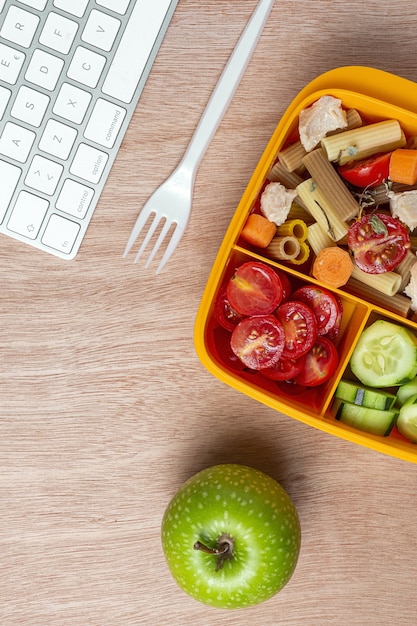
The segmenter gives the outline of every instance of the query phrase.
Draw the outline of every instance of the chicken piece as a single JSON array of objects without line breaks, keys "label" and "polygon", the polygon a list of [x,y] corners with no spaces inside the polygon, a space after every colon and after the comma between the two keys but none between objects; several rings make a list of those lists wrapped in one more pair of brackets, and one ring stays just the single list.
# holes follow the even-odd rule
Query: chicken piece
[{"label": "chicken piece", "polygon": [[328,133],[340,129],[346,129],[348,124],[346,112],[342,108],[342,101],[332,96],[323,96],[309,107],[301,111],[299,117],[299,132],[300,140],[304,148],[307,152],[312,151]]},{"label": "chicken piece", "polygon": [[390,200],[390,209],[392,216],[397,218],[412,231],[417,227],[417,190],[412,190],[399,193],[388,192],[388,196]]},{"label": "chicken piece", "polygon": [[278,226],[282,225],[287,219],[292,203],[297,194],[297,190],[288,190],[285,186],[278,182],[273,182],[268,184],[262,194],[261,198],[260,209],[263,215],[270,221],[274,223]]}]

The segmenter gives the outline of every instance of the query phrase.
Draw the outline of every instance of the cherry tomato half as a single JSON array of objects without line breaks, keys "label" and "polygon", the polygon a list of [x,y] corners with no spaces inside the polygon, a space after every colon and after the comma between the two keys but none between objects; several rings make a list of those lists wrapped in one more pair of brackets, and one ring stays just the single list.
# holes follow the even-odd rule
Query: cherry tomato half
[{"label": "cherry tomato half", "polygon": [[297,384],[308,387],[318,386],[329,380],[334,373],[338,365],[339,361],[338,353],[333,343],[325,337],[318,336],[314,345],[305,357],[305,366],[301,373],[296,376],[294,380]]},{"label": "cherry tomato half", "polygon": [[285,342],[285,335],[283,326],[274,316],[251,316],[243,319],[235,328],[232,333],[230,343],[232,350],[247,367],[254,370],[258,370],[273,366],[279,359],[282,353]]},{"label": "cherry tomato half", "polygon": [[335,326],[339,319],[340,311],[338,301],[332,293],[324,288],[313,285],[306,285],[294,291],[293,298],[302,302],[309,306],[315,315],[317,322],[317,335],[327,335]]},{"label": "cherry tomato half", "polygon": [[292,380],[296,376],[304,369],[305,361],[305,357],[303,356],[297,359],[284,358],[281,356],[277,363],[270,367],[262,370],[261,373],[264,377],[277,381],[287,381]]},{"label": "cherry tomato half", "polygon": [[391,152],[388,153],[378,154],[363,160],[350,162],[338,168],[339,174],[347,181],[353,185],[362,188],[372,188],[380,184],[389,177],[389,167]]},{"label": "cherry tomato half", "polygon": [[392,271],[405,257],[410,246],[410,240],[408,232],[400,221],[388,215],[376,213],[363,216],[360,220],[355,222],[349,227],[348,236],[348,245],[353,253],[355,263],[362,271],[372,274],[377,274]]},{"label": "cherry tomato half", "polygon": [[215,303],[215,313],[216,319],[220,326],[229,331],[232,332],[235,327],[243,318],[243,316],[233,309],[227,297],[226,292],[226,288],[224,288],[219,291]]},{"label": "cherry tomato half", "polygon": [[246,316],[259,315],[268,315],[274,311],[281,301],[283,292],[281,281],[276,272],[269,266],[260,262],[249,261],[237,268],[227,285],[226,294],[232,308],[239,313]]},{"label": "cherry tomato half", "polygon": [[285,345],[282,354],[284,358],[296,359],[308,352],[315,342],[317,334],[317,323],[315,315],[308,305],[299,301],[291,300],[281,304],[276,313],[277,317],[283,325],[285,334]]}]

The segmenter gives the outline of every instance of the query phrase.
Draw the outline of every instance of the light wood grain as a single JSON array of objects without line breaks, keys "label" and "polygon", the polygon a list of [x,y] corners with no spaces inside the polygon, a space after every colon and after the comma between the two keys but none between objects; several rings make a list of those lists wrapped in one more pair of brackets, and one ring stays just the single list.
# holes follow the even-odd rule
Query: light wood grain
[{"label": "light wood grain", "polygon": [[[417,80],[417,13],[414,1],[278,0],[247,72],[199,170],[190,226],[165,271],[157,277],[121,254],[143,201],[177,164],[222,69],[257,1],[253,0],[181,0],[79,255],[69,264],[2,237],[0,248],[1,303],[0,442],[0,617],[1,626],[247,626],[267,624],[273,626],[415,626],[415,583],[417,576],[416,493],[417,467],[324,434],[255,402],[212,377],[199,362],[193,346],[193,324],[205,282],[230,219],[247,182],[279,118],[299,89],[320,73],[338,65],[367,64]],[[159,541],[161,517],[169,500],[185,479],[206,465],[230,461],[244,462],[269,473],[287,488],[299,510],[304,535],[299,563],[292,580],[278,596],[259,606],[238,613],[209,609],[181,593],[167,571]]]}]

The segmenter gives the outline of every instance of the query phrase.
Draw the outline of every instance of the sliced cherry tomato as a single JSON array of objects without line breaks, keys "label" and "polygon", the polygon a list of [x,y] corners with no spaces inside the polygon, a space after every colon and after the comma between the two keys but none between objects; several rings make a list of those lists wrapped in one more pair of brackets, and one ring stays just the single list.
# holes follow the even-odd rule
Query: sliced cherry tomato
[{"label": "sliced cherry tomato", "polygon": [[281,322],[284,328],[285,336],[285,346],[282,353],[283,358],[296,359],[308,352],[315,342],[317,334],[317,323],[315,315],[308,305],[300,301],[291,300],[282,304],[276,312],[276,316]]},{"label": "sliced cherry tomato", "polygon": [[400,221],[388,215],[380,213],[365,215],[359,220],[355,222],[349,227],[348,236],[348,246],[353,252],[355,264],[363,271],[372,274],[376,274],[393,271],[405,257],[410,246],[410,240],[408,232]]},{"label": "sliced cherry tomato", "polygon": [[326,333],[326,337],[332,341],[335,341],[339,336],[342,324],[343,314],[343,304],[341,298],[337,294],[333,294],[337,302],[338,308],[338,313],[336,321],[333,327]]},{"label": "sliced cherry tomato", "polygon": [[389,174],[389,167],[391,152],[388,153],[378,154],[363,160],[350,162],[338,168],[339,174],[347,181],[353,185],[362,188],[372,188],[382,183],[383,181],[388,180]]},{"label": "sliced cherry tomato", "polygon": [[268,315],[274,311],[281,301],[283,292],[282,284],[280,279],[276,272],[269,266],[260,262],[249,261],[237,268],[227,285],[226,294],[232,308],[239,313],[246,316],[257,315]]},{"label": "sliced cherry tomato", "polygon": [[271,367],[262,370],[261,374],[267,378],[277,381],[287,381],[291,380],[303,370],[305,362],[305,357],[303,356],[297,359],[290,359],[281,357],[277,363]]},{"label": "sliced cherry tomato", "polygon": [[292,291],[292,286],[290,281],[288,277],[284,272],[280,271],[277,272],[277,273],[280,279],[282,286],[283,291],[282,294],[281,302],[284,302],[290,298]]},{"label": "sliced cherry tomato", "polygon": [[300,385],[308,387],[318,386],[329,380],[334,373],[338,365],[339,361],[338,353],[333,343],[325,337],[318,336],[314,345],[305,357],[305,366],[301,373],[294,378],[294,381]]},{"label": "sliced cherry tomato", "polygon": [[306,285],[294,291],[293,299],[303,302],[311,308],[317,320],[317,335],[327,335],[333,329],[337,322],[340,312],[337,300],[331,292],[322,287],[314,285]]},{"label": "sliced cherry tomato", "polygon": [[233,351],[246,366],[254,370],[258,370],[273,366],[279,359],[282,353],[285,342],[285,335],[283,326],[274,316],[251,316],[243,319],[235,328],[231,336],[230,344]]},{"label": "sliced cherry tomato", "polygon": [[219,291],[215,303],[215,313],[217,321],[223,328],[232,332],[237,324],[243,319],[243,316],[232,308],[226,294],[226,288],[224,288]]}]

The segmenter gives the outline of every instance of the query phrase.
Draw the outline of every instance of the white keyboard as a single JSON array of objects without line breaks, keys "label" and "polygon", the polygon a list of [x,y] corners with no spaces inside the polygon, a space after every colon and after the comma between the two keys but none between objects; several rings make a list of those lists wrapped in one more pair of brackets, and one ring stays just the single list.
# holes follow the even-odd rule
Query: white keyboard
[{"label": "white keyboard", "polygon": [[72,259],[76,255],[175,8],[179,0],[0,0],[0,232],[64,259]]}]

